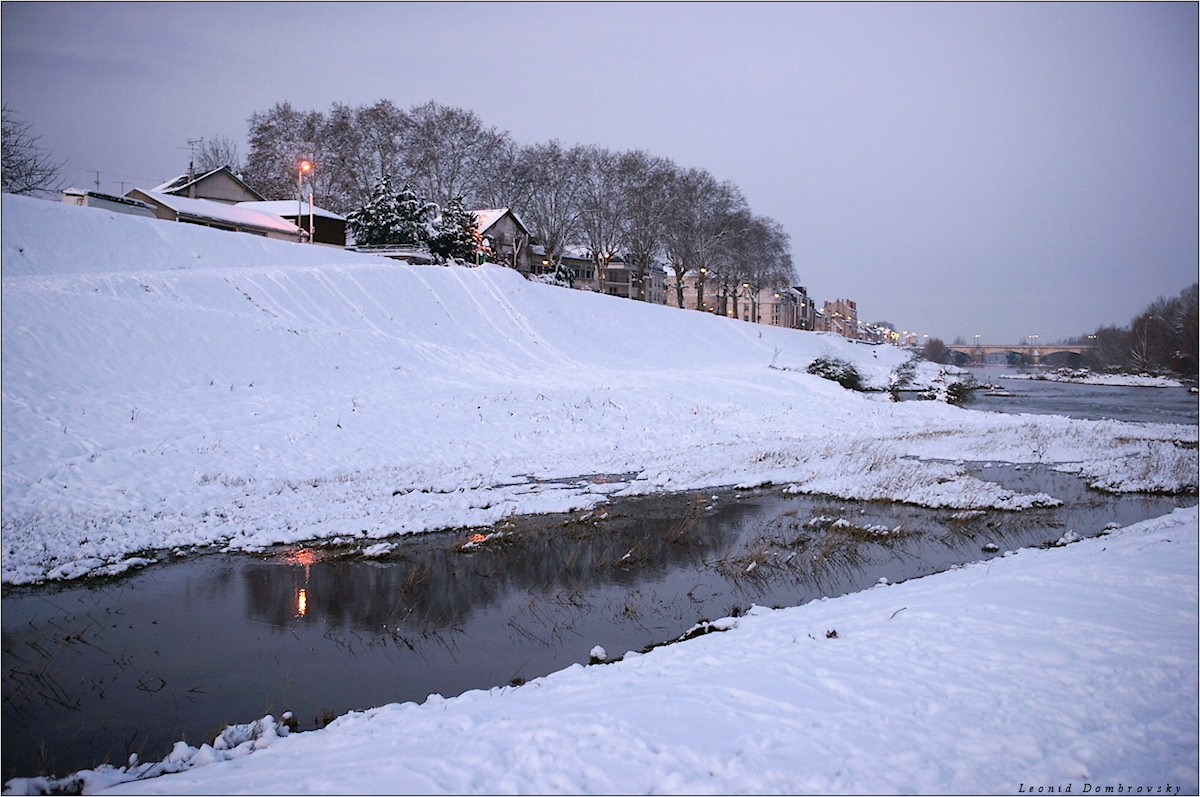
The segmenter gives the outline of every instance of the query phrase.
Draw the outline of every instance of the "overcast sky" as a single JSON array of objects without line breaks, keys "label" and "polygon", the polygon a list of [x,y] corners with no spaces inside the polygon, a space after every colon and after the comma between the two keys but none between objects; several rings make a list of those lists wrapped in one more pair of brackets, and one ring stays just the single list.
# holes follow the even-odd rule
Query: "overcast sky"
[{"label": "overcast sky", "polygon": [[755,213],[778,220],[790,235],[798,279],[817,300],[855,299],[862,317],[936,337],[1011,344],[1036,333],[1042,343],[1091,332],[1103,324],[1123,325],[1158,296],[1174,295],[1198,279],[1197,3],[761,3],[4,3],[0,14],[3,103],[32,126],[71,184],[116,193],[152,185],[186,171],[189,139],[230,136],[246,155],[247,118],[285,99],[298,108],[327,111],[333,103],[368,104],[387,98],[404,109],[430,100],[470,110],[523,145],[550,140],[647,151],[739,185]]}]

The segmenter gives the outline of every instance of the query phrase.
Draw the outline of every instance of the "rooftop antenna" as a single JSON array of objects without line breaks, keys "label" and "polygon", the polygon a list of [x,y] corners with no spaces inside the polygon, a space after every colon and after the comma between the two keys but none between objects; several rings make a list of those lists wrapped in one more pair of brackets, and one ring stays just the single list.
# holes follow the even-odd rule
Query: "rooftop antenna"
[{"label": "rooftop antenna", "polygon": [[195,178],[194,161],[196,146],[203,142],[203,137],[196,139],[189,139],[187,143],[190,149],[190,155],[188,173],[188,178],[189,182]]}]

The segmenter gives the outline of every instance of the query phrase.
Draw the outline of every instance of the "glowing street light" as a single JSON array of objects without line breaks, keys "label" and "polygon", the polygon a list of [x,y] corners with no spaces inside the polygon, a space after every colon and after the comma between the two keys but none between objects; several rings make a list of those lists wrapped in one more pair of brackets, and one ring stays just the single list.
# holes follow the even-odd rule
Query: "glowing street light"
[{"label": "glowing street light", "polygon": [[[297,225],[300,226],[303,215],[303,181],[304,175],[310,173],[314,168],[312,162],[302,157],[298,162],[298,208]],[[312,243],[313,232],[312,209],[312,193],[310,190],[310,211],[309,242]]]}]

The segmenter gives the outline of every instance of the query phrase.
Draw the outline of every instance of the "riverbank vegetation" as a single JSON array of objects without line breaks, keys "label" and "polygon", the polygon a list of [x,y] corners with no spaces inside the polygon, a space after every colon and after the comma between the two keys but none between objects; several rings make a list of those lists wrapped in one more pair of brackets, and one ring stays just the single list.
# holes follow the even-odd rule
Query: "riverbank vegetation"
[{"label": "riverbank vegetation", "polygon": [[1092,335],[1074,339],[1068,342],[1094,344],[1092,354],[1085,358],[1086,364],[1100,369],[1136,372],[1171,372],[1195,377],[1200,356],[1198,349],[1198,330],[1200,326],[1198,284],[1194,283],[1175,297],[1159,297],[1124,327],[1102,326]]}]

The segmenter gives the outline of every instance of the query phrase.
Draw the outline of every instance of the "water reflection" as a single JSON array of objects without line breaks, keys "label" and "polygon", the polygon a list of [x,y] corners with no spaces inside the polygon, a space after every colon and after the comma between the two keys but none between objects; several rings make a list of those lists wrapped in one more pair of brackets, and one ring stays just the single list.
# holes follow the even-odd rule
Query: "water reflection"
[{"label": "water reflection", "polygon": [[707,496],[676,499],[647,499],[601,517],[520,518],[509,521],[489,533],[435,534],[407,540],[385,556],[363,560],[357,548],[290,548],[241,569],[251,618],[284,629],[299,621],[339,628],[379,633],[404,627],[421,633],[456,627],[515,593],[544,597],[559,594],[572,595],[577,606],[582,594],[601,585],[633,585],[678,568],[705,569],[705,563],[732,545],[749,519],[762,511],[765,496],[718,501]]}]

